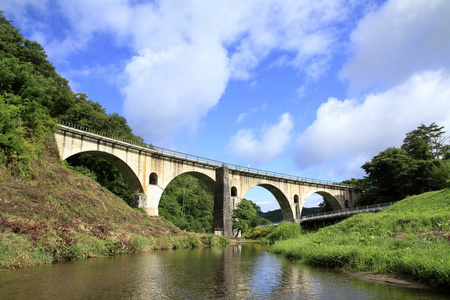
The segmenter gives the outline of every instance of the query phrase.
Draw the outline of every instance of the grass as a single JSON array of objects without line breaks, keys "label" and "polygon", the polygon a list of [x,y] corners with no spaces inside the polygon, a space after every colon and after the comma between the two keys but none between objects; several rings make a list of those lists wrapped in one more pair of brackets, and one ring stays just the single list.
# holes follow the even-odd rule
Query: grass
[{"label": "grass", "polygon": [[407,198],[378,213],[358,214],[335,225],[327,227],[317,232],[305,234],[297,238],[277,242],[271,247],[271,251],[282,254],[289,258],[298,260],[311,265],[342,268],[355,271],[370,271],[394,275],[404,275],[430,285],[449,287],[450,281],[450,188]]},{"label": "grass", "polygon": [[42,152],[40,160],[34,166],[36,175],[31,179],[19,180],[0,164],[0,177],[2,181],[0,188],[0,269],[12,269],[47,263],[126,253],[143,252],[157,249],[190,248],[204,245],[208,246],[227,243],[228,240],[211,235],[204,235],[184,232],[163,218],[147,216],[142,210],[130,208],[125,202],[82,174],[64,167],[49,144],[50,149]]}]

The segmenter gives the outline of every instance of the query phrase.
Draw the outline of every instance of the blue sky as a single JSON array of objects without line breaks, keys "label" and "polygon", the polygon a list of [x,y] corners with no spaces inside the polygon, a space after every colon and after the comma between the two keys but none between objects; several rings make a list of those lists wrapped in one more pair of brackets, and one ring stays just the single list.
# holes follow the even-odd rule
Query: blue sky
[{"label": "blue sky", "polygon": [[[450,0],[417,0],[359,1],[353,0],[293,1],[208,1],[82,0],[78,1],[52,0],[2,0],[0,8],[26,38],[37,41],[44,46],[49,59],[61,75],[69,80],[74,91],[84,93],[104,107],[110,113],[116,112],[126,117],[134,132],[155,145],[231,163],[300,176],[335,181],[365,176],[360,166],[386,148],[401,145],[405,133],[420,125],[433,123],[450,128]],[[264,211],[279,208],[274,199],[261,189],[253,189],[246,197],[257,202]]]}]

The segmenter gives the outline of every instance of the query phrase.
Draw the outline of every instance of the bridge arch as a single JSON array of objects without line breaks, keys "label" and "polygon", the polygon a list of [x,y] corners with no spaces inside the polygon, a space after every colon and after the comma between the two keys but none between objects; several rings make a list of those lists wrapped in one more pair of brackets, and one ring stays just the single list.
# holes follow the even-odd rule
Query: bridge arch
[{"label": "bridge arch", "polygon": [[242,195],[244,195],[253,188],[257,186],[259,186],[265,189],[271,193],[275,198],[280,206],[283,216],[283,220],[286,221],[290,222],[294,222],[295,218],[295,217],[291,208],[291,205],[288,198],[286,196],[279,188],[271,184],[267,183],[260,183],[256,185],[247,189]]},{"label": "bridge arch", "polygon": [[[145,194],[150,195],[151,199],[148,200],[153,202],[152,206],[155,210],[156,214],[158,214],[158,208],[160,204],[161,198],[163,193],[169,184],[176,178],[181,175],[186,174],[198,179],[214,194],[216,184],[215,180],[208,175],[200,172],[194,171],[185,171],[174,174],[170,177],[166,177],[165,180],[160,180],[158,184],[150,184],[146,187],[147,193]],[[155,176],[159,176],[156,174],[155,172]]]},{"label": "bridge arch", "polygon": [[139,179],[131,167],[125,162],[120,158],[110,153],[99,151],[82,151],[64,158],[66,160],[72,157],[84,154],[88,154],[105,160],[118,169],[122,174],[130,189],[133,194],[138,193],[144,193],[143,187]]},{"label": "bridge arch", "polygon": [[324,191],[317,191],[311,190],[313,191],[308,192],[305,198],[305,202],[311,195],[316,194],[317,194],[323,197],[324,200],[331,206],[333,210],[337,210],[345,208],[339,203],[339,202],[337,198],[328,192]]},{"label": "bridge arch", "polygon": [[[181,173],[183,174],[187,174],[192,176],[198,179],[203,183],[204,183],[209,190],[214,194],[215,191],[216,181],[212,178],[206,174],[198,172],[192,171],[187,172]],[[181,175],[181,174],[177,175],[177,176]]]}]

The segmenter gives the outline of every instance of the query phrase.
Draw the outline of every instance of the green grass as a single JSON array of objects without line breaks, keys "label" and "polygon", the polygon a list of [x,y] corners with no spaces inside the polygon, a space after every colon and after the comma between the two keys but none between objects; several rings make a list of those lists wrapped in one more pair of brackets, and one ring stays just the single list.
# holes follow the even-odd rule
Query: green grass
[{"label": "green grass", "polygon": [[370,271],[395,275],[405,275],[434,286],[450,286],[450,188],[407,198],[378,213],[359,214],[332,226],[327,227],[317,232],[302,235],[299,238],[276,242],[270,250],[311,265],[342,268],[357,271]]}]

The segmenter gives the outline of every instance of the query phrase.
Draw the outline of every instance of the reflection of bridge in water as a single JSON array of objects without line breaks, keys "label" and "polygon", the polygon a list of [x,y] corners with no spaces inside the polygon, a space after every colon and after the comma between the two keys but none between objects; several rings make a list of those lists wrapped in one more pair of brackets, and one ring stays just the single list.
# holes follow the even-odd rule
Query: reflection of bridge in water
[{"label": "reflection of bridge in water", "polygon": [[60,124],[55,136],[61,159],[65,160],[74,155],[85,153],[105,159],[117,168],[121,172],[135,196],[135,206],[144,208],[149,215],[157,216],[159,201],[164,190],[173,179],[182,174],[189,174],[201,180],[210,190],[214,195],[214,218],[213,225],[217,233],[232,237],[232,211],[248,191],[255,186],[260,186],[271,192],[279,204],[285,221],[300,223],[301,212],[304,204],[308,197],[314,193],[321,195],[331,206],[335,210],[352,208],[361,195],[361,190],[356,188],[337,184],[328,181],[305,178],[229,164],[218,161],[161,148],[126,141],[69,124]]}]

